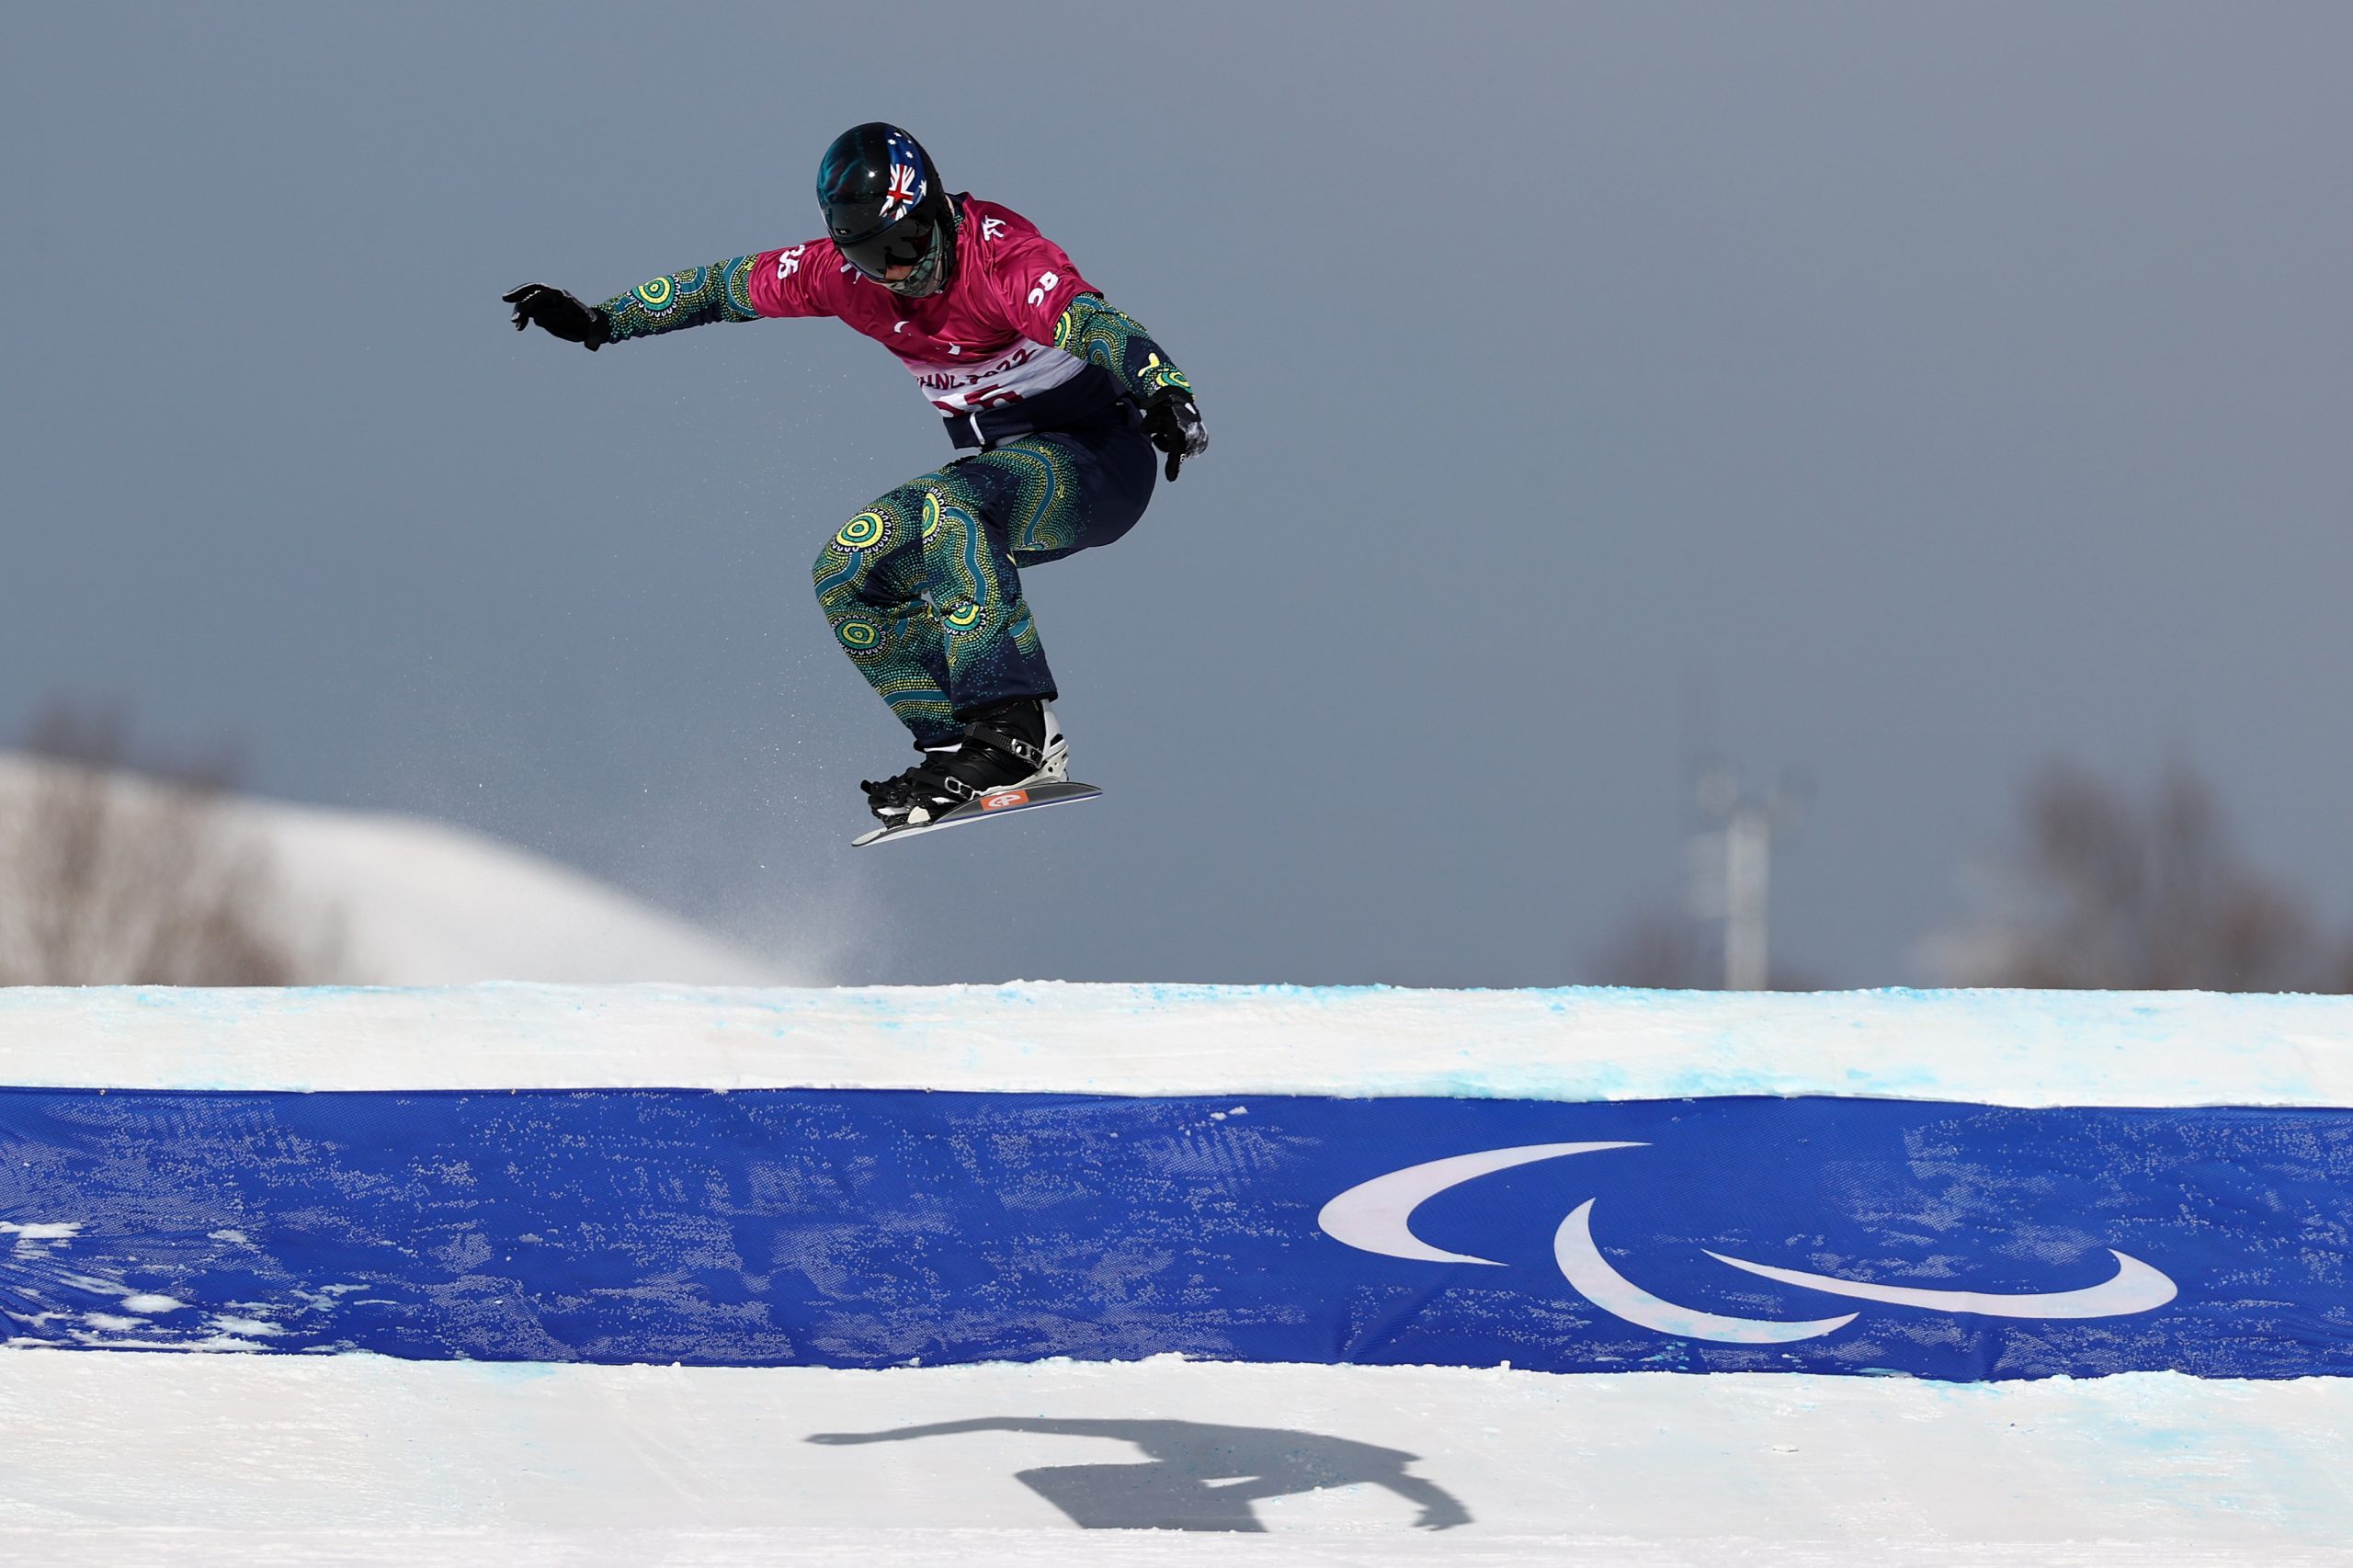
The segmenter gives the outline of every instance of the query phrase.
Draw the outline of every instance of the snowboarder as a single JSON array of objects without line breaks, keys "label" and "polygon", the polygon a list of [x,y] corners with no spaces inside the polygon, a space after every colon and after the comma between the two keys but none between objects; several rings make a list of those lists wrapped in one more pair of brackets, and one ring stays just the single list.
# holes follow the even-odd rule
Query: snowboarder
[{"label": "snowboarder", "polygon": [[831,315],[888,347],[915,375],[963,456],[891,490],[844,524],[815,560],[815,592],[837,642],[911,733],[924,760],[886,780],[861,782],[871,810],[886,829],[923,824],[983,794],[1067,777],[1067,747],[1051,706],[1058,694],[1020,585],[1019,569],[1117,540],[1141,517],[1154,490],[1154,448],[1165,455],[1167,480],[1209,443],[1189,382],[1138,323],[1109,304],[1058,246],[1010,209],[945,188],[928,154],[905,130],[876,121],[843,132],[823,154],[816,186],[826,237],[660,277],[593,307],[547,284],[527,284],[506,294],[517,331],[532,324],[587,348],[714,322]]}]

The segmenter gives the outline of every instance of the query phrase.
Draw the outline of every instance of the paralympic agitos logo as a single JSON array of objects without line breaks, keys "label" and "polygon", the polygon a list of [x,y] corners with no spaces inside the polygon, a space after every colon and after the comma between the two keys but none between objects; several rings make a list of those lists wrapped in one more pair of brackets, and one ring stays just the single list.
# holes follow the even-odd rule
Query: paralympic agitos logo
[{"label": "paralympic agitos logo", "polygon": [[[1420,1263],[1502,1267],[1497,1261],[1439,1248],[1418,1238],[1411,1224],[1420,1205],[1454,1187],[1513,1167],[1578,1154],[1645,1147],[1638,1142],[1585,1142],[1534,1144],[1488,1150],[1415,1164],[1352,1187],[1326,1203],[1317,1218],[1323,1231],[1349,1247]],[[2176,1282],[2153,1266],[2111,1248],[2117,1272],[2105,1282],[2079,1290],[2000,1293],[1886,1284],[1796,1269],[1707,1251],[1706,1256],[1731,1268],[1822,1294],[1903,1308],[2016,1319],[2095,1319],[2147,1312],[2174,1300]],[[1595,1305],[1630,1323],[1669,1335],[1732,1344],[1787,1343],[1828,1335],[1856,1320],[1859,1312],[1793,1321],[1733,1316],[1679,1305],[1643,1290],[1605,1257],[1592,1237],[1593,1199],[1586,1199],[1561,1221],[1553,1239],[1553,1259],[1566,1281]]]}]

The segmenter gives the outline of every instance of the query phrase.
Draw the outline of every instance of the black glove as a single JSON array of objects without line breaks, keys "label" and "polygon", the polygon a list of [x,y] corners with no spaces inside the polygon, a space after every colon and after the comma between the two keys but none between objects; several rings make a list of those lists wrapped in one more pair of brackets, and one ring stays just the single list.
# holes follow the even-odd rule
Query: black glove
[{"label": "black glove", "polygon": [[1170,388],[1156,394],[1142,418],[1142,430],[1154,446],[1167,455],[1165,472],[1167,481],[1176,480],[1182,460],[1199,456],[1208,448],[1209,438],[1193,397],[1188,392]]},{"label": "black glove", "polygon": [[514,307],[512,321],[518,332],[534,323],[560,339],[583,345],[593,352],[611,340],[609,318],[600,310],[586,306],[568,292],[544,284],[529,283],[502,295],[503,301]]}]

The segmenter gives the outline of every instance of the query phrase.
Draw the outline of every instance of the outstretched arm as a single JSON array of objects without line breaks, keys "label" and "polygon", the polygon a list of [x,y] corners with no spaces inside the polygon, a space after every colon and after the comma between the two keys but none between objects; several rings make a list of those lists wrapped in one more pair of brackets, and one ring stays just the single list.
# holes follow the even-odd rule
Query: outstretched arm
[{"label": "outstretched arm", "polygon": [[597,309],[609,322],[608,342],[655,335],[721,321],[747,322],[761,316],[750,295],[751,277],[760,256],[745,256],[654,278],[603,302]]},{"label": "outstretched arm", "polygon": [[665,333],[717,321],[743,322],[767,317],[831,314],[819,276],[801,265],[811,246],[805,244],[723,261],[660,277],[592,307],[561,290],[541,284],[527,284],[506,294],[517,330],[535,324],[559,337],[595,350],[610,342]]}]

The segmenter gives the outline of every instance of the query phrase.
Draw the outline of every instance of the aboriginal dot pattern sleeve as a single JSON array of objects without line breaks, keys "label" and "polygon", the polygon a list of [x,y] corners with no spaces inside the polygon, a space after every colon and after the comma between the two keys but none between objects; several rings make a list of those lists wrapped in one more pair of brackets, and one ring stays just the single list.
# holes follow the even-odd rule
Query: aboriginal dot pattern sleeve
[{"label": "aboriginal dot pattern sleeve", "polygon": [[746,256],[654,278],[600,305],[608,321],[612,341],[655,335],[721,321],[745,322],[760,318],[749,293],[750,278],[759,256]]},{"label": "aboriginal dot pattern sleeve", "polygon": [[1149,403],[1159,393],[1171,390],[1191,395],[1191,383],[1137,321],[1105,302],[1099,295],[1084,294],[1073,301],[1055,324],[1054,347],[1108,371],[1119,382],[1123,392],[1140,404]]}]

